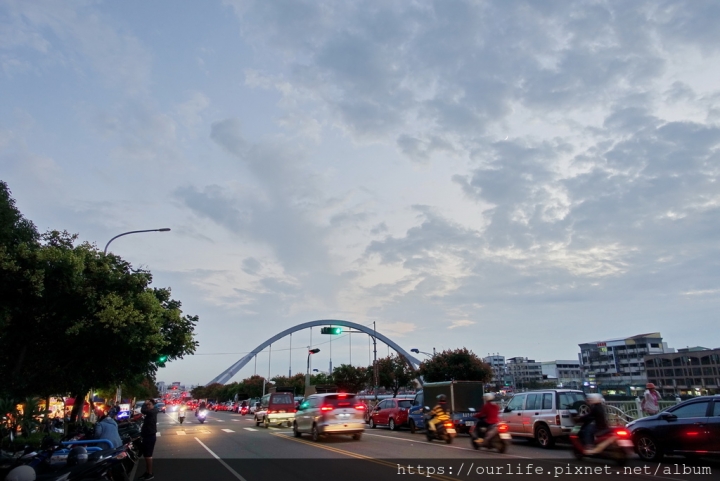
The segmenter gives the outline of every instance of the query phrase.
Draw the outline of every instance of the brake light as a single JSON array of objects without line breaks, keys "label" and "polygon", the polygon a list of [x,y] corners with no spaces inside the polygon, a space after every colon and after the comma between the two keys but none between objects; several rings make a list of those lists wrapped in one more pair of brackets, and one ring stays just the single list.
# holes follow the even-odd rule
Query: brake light
[{"label": "brake light", "polygon": [[267,414],[272,414],[274,411],[270,409],[268,409],[267,412]]},{"label": "brake light", "polygon": [[355,406],[356,411],[357,410],[361,410],[362,411],[366,409],[365,405],[363,404],[359,404]]},{"label": "brake light", "polygon": [[334,409],[333,406],[326,405],[322,405],[324,406],[321,406],[320,410],[324,412],[333,410]]},{"label": "brake light", "polygon": [[447,422],[443,424],[445,427],[452,427],[454,426],[452,422]]},{"label": "brake light", "polygon": [[509,431],[509,427],[508,425],[504,423],[500,423],[499,425],[498,423],[498,432],[504,433]]},{"label": "brake light", "polygon": [[560,415],[556,415],[555,418],[555,422],[557,426],[561,425],[561,419]]},{"label": "brake light", "polygon": [[339,393],[338,396],[339,398],[343,398],[347,397],[347,394],[345,393]]},{"label": "brake light", "polygon": [[620,437],[627,437],[629,436],[629,432],[627,430],[623,429],[618,429],[620,430],[616,430],[616,435]]}]

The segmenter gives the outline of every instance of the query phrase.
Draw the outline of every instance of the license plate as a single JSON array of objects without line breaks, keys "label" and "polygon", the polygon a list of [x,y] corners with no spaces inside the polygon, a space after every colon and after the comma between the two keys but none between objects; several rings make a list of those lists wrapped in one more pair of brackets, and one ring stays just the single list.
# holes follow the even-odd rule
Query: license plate
[{"label": "license plate", "polygon": [[474,426],[475,424],[475,422],[473,421],[466,421],[465,424],[467,426]]},{"label": "license plate", "polygon": [[453,428],[447,428],[446,431],[449,434],[456,434],[456,430]]},{"label": "license plate", "polygon": [[500,433],[500,438],[505,440],[509,440],[511,439],[511,435],[507,433]]},{"label": "license plate", "polygon": [[631,440],[618,440],[618,445],[622,447],[633,447],[633,444]]}]

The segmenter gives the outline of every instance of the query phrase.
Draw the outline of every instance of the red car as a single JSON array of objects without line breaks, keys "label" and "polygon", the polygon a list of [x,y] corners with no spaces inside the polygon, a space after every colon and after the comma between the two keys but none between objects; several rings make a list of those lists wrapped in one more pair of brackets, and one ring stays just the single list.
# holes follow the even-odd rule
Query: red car
[{"label": "red car", "polygon": [[394,398],[381,401],[371,412],[369,422],[370,427],[374,428],[378,425],[387,425],[391,430],[395,430],[400,427],[408,425],[408,418],[409,410],[412,405],[412,400],[401,398]]}]

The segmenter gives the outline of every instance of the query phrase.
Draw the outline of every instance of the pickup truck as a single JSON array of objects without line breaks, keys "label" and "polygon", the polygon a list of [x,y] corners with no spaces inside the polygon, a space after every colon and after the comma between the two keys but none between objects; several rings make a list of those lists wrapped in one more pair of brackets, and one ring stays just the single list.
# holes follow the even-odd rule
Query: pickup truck
[{"label": "pickup truck", "polygon": [[412,433],[425,428],[423,412],[424,407],[432,408],[437,404],[436,397],[440,394],[445,394],[447,402],[447,408],[458,433],[469,433],[474,425],[475,420],[469,407],[479,411],[483,403],[484,383],[477,381],[445,381],[447,382],[425,383],[422,390],[417,392],[410,408],[408,424]]}]

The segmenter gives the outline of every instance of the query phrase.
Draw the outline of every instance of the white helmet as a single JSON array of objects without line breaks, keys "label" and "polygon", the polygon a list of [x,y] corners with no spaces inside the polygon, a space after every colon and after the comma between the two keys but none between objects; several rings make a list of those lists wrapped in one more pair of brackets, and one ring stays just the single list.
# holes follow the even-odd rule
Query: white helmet
[{"label": "white helmet", "polygon": [[597,393],[590,393],[589,395],[588,393],[586,398],[588,403],[591,404],[599,404],[604,402],[604,399],[602,395]]},{"label": "white helmet", "polygon": [[495,398],[495,394],[493,393],[485,393],[483,396],[484,401],[489,402],[493,401]]},{"label": "white helmet", "polygon": [[23,465],[15,468],[8,473],[5,479],[7,481],[34,481],[36,478],[36,474],[35,470],[31,467],[27,465]]}]

